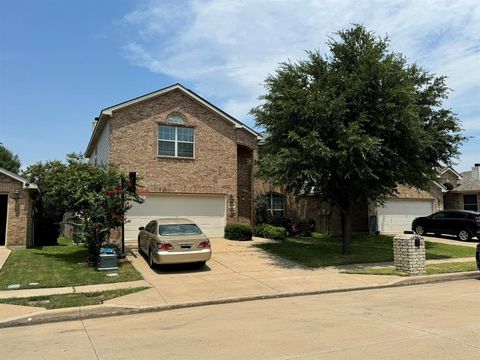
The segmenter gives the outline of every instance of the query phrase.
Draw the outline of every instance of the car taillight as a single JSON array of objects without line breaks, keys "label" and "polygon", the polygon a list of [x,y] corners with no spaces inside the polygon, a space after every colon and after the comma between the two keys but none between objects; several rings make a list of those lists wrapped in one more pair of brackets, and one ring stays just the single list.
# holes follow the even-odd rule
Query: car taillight
[{"label": "car taillight", "polygon": [[161,250],[162,250],[166,251],[174,249],[173,248],[173,246],[169,243],[161,243],[157,244],[158,249]]},{"label": "car taillight", "polygon": [[198,246],[198,248],[211,248],[211,246],[210,241],[205,241],[201,242]]},{"label": "car taillight", "polygon": [[480,224],[480,218],[476,218],[475,221],[475,223]]}]

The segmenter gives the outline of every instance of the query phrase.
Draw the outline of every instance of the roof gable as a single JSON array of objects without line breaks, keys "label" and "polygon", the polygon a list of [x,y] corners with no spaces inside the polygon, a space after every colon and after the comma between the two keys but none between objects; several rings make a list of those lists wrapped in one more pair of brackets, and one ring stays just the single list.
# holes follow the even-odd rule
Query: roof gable
[{"label": "roof gable", "polygon": [[453,174],[458,178],[456,179],[462,179],[462,175],[461,175],[452,168],[451,167],[447,167],[445,168],[444,168],[440,171],[439,175],[441,175],[447,172],[451,172]]},{"label": "roof gable", "polygon": [[0,167],[0,174],[2,174],[13,179],[22,183],[24,189],[38,189],[38,187],[36,184],[30,183],[27,179],[16,174],[5,169]]},{"label": "roof gable", "polygon": [[97,122],[86,150],[86,156],[88,157],[92,153],[94,144],[96,143],[101,132],[108,118],[112,116],[114,111],[139,103],[143,101],[157,97],[176,90],[180,91],[198,103],[206,107],[221,117],[221,118],[230,123],[237,129],[244,129],[259,140],[263,138],[260,134],[214,105],[209,102],[191,90],[186,88],[178,83],[171,86],[141,96],[106,108],[101,111]]}]

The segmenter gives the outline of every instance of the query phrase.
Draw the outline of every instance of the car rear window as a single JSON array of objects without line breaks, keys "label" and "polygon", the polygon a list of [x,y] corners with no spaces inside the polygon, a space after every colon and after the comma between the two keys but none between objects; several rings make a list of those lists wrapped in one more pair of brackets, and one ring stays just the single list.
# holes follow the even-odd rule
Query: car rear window
[{"label": "car rear window", "polygon": [[171,236],[192,235],[199,235],[201,234],[201,230],[194,224],[168,224],[166,225],[160,225],[159,228],[159,234],[163,236]]}]

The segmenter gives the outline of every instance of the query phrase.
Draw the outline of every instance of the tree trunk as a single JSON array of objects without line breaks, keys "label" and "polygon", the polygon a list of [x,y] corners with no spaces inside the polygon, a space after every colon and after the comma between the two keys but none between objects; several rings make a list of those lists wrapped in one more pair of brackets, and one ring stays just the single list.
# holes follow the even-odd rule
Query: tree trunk
[{"label": "tree trunk", "polygon": [[350,254],[352,251],[351,247],[352,229],[353,216],[352,213],[352,205],[349,203],[346,207],[341,209],[341,217],[342,239],[342,254]]}]

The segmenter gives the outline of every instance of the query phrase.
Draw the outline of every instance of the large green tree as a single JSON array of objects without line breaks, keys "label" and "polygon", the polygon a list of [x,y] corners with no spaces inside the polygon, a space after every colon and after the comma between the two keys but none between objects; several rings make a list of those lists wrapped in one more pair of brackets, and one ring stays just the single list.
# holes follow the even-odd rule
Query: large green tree
[{"label": "large green tree", "polygon": [[356,204],[364,204],[369,200],[379,203],[394,195],[398,184],[428,189],[437,175],[436,168],[450,163],[452,157],[458,156],[458,148],[464,139],[456,115],[441,105],[448,93],[445,76],[435,76],[415,64],[408,64],[404,56],[390,51],[388,39],[379,37],[357,24],[351,28],[340,31],[328,43],[329,55],[323,56],[317,51],[308,53],[308,59],[280,64],[274,75],[269,75],[265,81],[266,94],[261,96],[262,104],[252,110],[258,126],[265,130],[266,136],[258,164],[258,174],[265,179],[284,186],[295,194],[310,193],[338,207],[341,211],[343,252],[351,253],[352,211]]},{"label": "large green tree", "polygon": [[21,164],[19,157],[10,150],[8,148],[4,147],[2,143],[0,143],[0,167],[1,167],[12,172],[16,174],[18,174],[20,170]]}]

